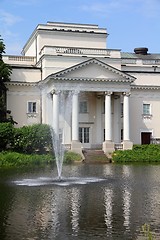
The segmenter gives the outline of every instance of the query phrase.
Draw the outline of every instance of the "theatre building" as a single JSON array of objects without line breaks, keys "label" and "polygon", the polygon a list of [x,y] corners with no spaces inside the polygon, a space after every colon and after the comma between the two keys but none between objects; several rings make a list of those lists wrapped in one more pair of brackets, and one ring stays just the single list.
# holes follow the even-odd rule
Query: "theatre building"
[{"label": "theatre building", "polygon": [[94,24],[83,24],[47,22],[47,24],[39,24],[35,29],[26,43],[20,56],[13,56],[5,55],[2,60],[12,66],[12,70],[11,81],[7,83],[7,107],[12,113],[13,118],[18,123],[16,127],[38,123],[45,123],[52,126],[56,135],[60,137],[68,149],[78,152],[86,148],[102,149],[105,153],[114,151],[115,148],[128,149],[132,149],[133,144],[149,144],[153,142],[159,142],[160,138],[160,54],[150,53],[148,49],[144,47],[134,48],[132,53],[123,52],[119,49],[107,49],[107,40],[108,34],[106,29]]}]

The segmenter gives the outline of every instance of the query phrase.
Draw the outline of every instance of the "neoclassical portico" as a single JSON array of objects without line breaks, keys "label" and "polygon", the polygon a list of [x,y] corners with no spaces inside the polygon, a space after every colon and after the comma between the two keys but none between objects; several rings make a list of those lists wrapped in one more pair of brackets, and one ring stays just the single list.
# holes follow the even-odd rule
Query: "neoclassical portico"
[{"label": "neoclassical portico", "polygon": [[[101,62],[96,59],[92,59],[65,70],[50,76],[43,84],[45,83],[46,94],[43,90],[43,94],[45,94],[52,97],[42,97],[42,111],[46,115],[43,114],[44,121],[52,126],[56,135],[59,137],[60,131],[62,134],[62,125],[60,124],[62,117],[65,121],[65,125],[62,136],[65,138],[63,142],[73,151],[81,153],[85,145],[80,142],[79,133],[80,128],[85,131],[88,131],[88,146],[91,148],[97,146],[101,147],[105,153],[112,152],[115,150],[115,144],[123,145],[123,149],[129,149],[133,147],[130,138],[129,102],[131,83],[133,82],[133,78],[110,66]],[[70,104],[71,106],[70,118],[67,121],[60,111],[60,98],[61,92],[71,93],[72,100]],[[88,107],[86,113],[79,113],[79,104],[85,100]],[[93,99],[87,100],[83,99],[82,95],[85,95],[87,99],[90,94]],[[121,107],[123,104],[123,119],[121,115]],[[123,132],[123,136],[121,139],[121,132]],[[103,78],[99,77],[103,74]],[[99,136],[95,135],[99,133]],[[104,136],[103,133],[103,128],[104,130]],[[104,105],[104,110],[102,109]],[[85,75],[83,75],[85,71]]]},{"label": "neoclassical portico", "polygon": [[[118,96],[113,92],[107,91],[103,93],[105,105],[104,120],[105,137],[104,141],[99,142],[99,145],[101,145],[103,150],[106,153],[115,151],[115,143],[122,144],[124,149],[132,149],[132,143],[130,140],[130,135],[129,112],[129,98],[130,94],[129,92],[121,93],[120,95],[123,100],[123,117],[122,122],[123,136],[123,140],[118,142],[115,140],[117,135],[120,136],[121,128],[116,128],[114,122],[116,122],[122,117],[118,115],[122,112],[120,110],[118,114],[117,113],[113,115],[113,107],[116,100],[114,96]],[[70,131],[69,136],[71,136],[70,141],[69,139],[70,144],[69,148],[73,151],[80,153],[82,153],[82,145],[79,139],[79,128],[80,124],[79,117],[79,95],[81,95],[81,91],[72,91],[71,97],[72,97],[71,117],[70,118],[69,127],[62,130],[66,131]],[[52,102],[52,109],[49,111],[52,111],[52,119],[51,124],[57,137],[59,138],[60,130],[60,106],[59,108],[60,102],[60,91],[52,91],[52,98],[50,99]],[[93,129],[93,131],[100,131],[103,129]],[[121,106],[122,102],[121,104],[120,102],[119,107]],[[113,129],[114,131],[114,137],[113,134]],[[118,125],[121,126],[121,123]],[[65,144],[65,139],[64,142]]]}]

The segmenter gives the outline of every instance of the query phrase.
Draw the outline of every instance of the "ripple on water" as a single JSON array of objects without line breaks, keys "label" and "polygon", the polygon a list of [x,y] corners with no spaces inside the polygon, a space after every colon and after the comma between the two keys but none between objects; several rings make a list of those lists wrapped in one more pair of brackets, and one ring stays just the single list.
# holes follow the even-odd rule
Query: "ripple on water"
[{"label": "ripple on water", "polygon": [[29,186],[27,187],[37,186],[54,185],[60,186],[64,187],[62,186],[78,185],[82,185],[94,183],[98,183],[106,181],[106,179],[104,178],[98,178],[94,177],[90,178],[78,178],[74,177],[66,178],[60,178],[62,179],[55,178],[39,177],[41,178],[36,178],[34,179],[28,178],[20,180],[13,181],[13,183],[19,186]]}]

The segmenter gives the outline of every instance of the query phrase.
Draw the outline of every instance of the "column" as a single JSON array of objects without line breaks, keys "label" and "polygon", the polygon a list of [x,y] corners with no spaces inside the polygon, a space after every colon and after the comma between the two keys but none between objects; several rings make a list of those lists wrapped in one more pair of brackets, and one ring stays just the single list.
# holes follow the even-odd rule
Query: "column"
[{"label": "column", "polygon": [[114,143],[112,141],[112,122],[111,105],[111,98],[112,92],[106,92],[105,95],[105,141],[103,143],[103,151],[107,154],[112,153],[114,150]]},{"label": "column", "polygon": [[53,119],[52,114],[53,116],[51,109],[52,111],[52,105],[53,107],[52,103],[53,97],[51,93],[48,93],[46,98],[47,104],[47,108],[46,106],[47,111],[46,118],[46,123],[52,126],[52,117]]},{"label": "column", "polygon": [[112,139],[112,125],[111,110],[111,96],[112,92],[106,92],[105,95],[105,141],[111,141]]},{"label": "column", "polygon": [[121,143],[121,108],[120,95],[117,94],[117,96],[115,93],[114,98],[114,113],[113,126],[113,130],[114,134],[112,135],[114,135],[113,139],[114,143],[118,144]]},{"label": "column", "polygon": [[42,90],[41,95],[41,101],[42,101],[41,106],[42,116],[41,114],[42,118],[42,123],[46,123],[46,95],[45,90]]},{"label": "column", "polygon": [[102,135],[102,108],[101,110],[102,106],[102,96],[97,93],[96,102],[96,116],[95,120],[96,128],[96,142],[97,146],[100,145],[100,144],[102,140],[102,136],[104,136],[104,132]]},{"label": "column", "polygon": [[79,115],[79,111],[78,96],[78,92],[76,92],[73,94],[72,103],[72,141],[78,141],[78,137],[79,125],[78,127],[79,123],[78,125],[79,120],[78,115]]},{"label": "column", "polygon": [[82,145],[79,141],[79,108],[78,97],[78,93],[76,90],[73,94],[72,101],[72,137],[71,150],[74,152],[79,153],[82,157],[83,160],[84,158],[84,156],[82,152]]},{"label": "column", "polygon": [[129,131],[129,95],[131,94],[127,93],[124,93],[123,108],[123,140],[126,141],[130,140]]},{"label": "column", "polygon": [[129,112],[129,99],[130,93],[123,93],[124,97],[123,102],[123,149],[132,149],[133,144],[134,143],[130,142],[130,127]]},{"label": "column", "polygon": [[58,139],[59,137],[59,93],[58,91],[54,91],[53,94],[53,106],[52,104],[53,111],[53,115],[52,124],[54,132]]}]

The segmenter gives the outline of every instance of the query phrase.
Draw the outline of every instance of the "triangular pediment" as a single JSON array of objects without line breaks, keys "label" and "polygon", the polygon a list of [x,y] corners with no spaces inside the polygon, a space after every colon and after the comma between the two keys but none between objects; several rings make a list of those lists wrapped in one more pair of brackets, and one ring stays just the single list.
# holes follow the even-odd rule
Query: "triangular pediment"
[{"label": "triangular pediment", "polygon": [[74,80],[78,79],[79,80],[83,80],[102,81],[123,81],[132,82],[136,79],[135,78],[128,74],[124,73],[118,69],[115,68],[97,59],[90,59],[88,60],[61,71],[54,74],[50,75],[50,78],[67,79]]}]

